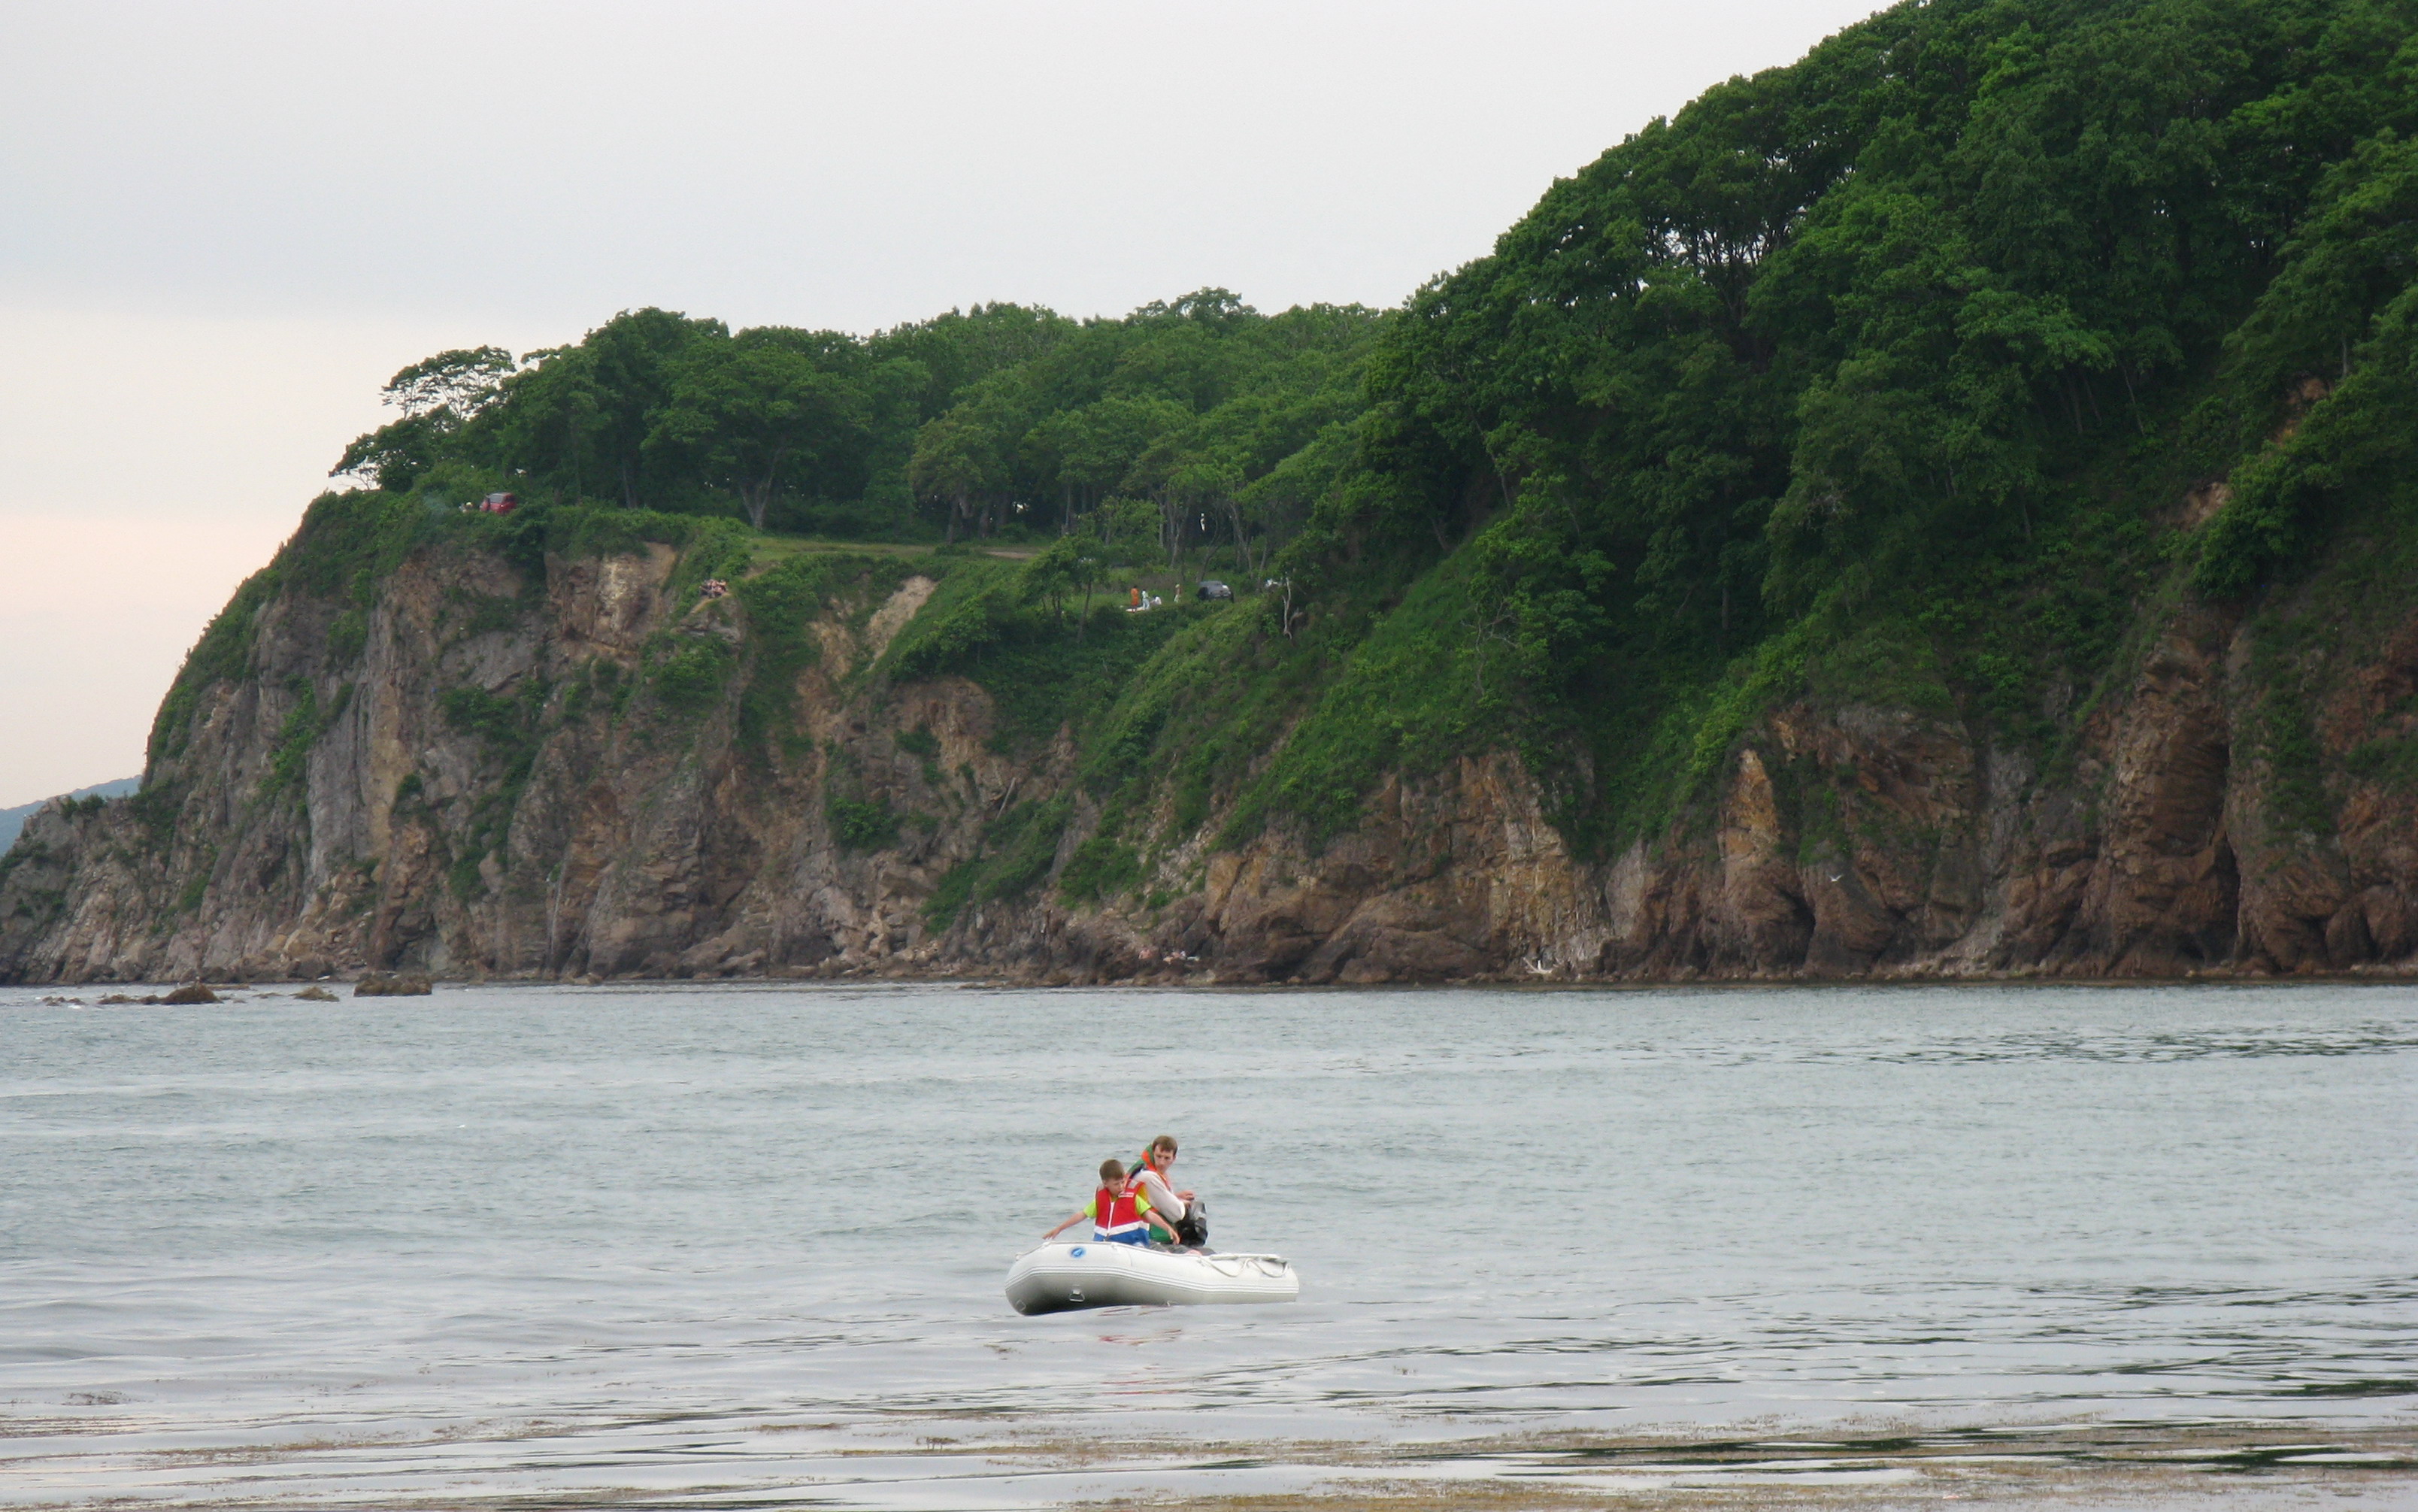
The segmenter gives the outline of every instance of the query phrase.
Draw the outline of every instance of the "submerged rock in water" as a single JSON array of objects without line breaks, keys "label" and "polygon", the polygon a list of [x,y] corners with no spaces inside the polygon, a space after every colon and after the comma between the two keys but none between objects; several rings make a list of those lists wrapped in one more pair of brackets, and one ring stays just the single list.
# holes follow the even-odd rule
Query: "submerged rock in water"
[{"label": "submerged rock in water", "polygon": [[198,981],[182,985],[158,999],[158,1002],[163,1005],[186,1005],[214,1003],[222,1001],[207,984]]},{"label": "submerged rock in water", "polygon": [[337,995],[314,985],[307,987],[292,996],[300,1000],[329,1002],[340,1000]]},{"label": "submerged rock in water", "polygon": [[362,975],[354,987],[354,997],[414,996],[430,995],[434,989],[431,981],[425,976],[403,973],[372,972]]}]

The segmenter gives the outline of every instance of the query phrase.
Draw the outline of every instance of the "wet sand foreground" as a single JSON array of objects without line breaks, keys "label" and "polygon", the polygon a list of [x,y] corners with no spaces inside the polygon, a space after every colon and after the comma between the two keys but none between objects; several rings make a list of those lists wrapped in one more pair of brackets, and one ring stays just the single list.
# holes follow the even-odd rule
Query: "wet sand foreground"
[{"label": "wet sand foreground", "polygon": [[1410,1443],[1117,1441],[1051,1435],[1005,1422],[926,1421],[878,1429],[781,1420],[612,1424],[609,1456],[582,1429],[531,1420],[483,1433],[374,1432],[320,1441],[161,1444],[135,1422],[111,1415],[17,1421],[0,1454],[0,1504],[21,1509],[125,1505],[283,1509],[356,1506],[427,1509],[822,1507],[915,1512],[1141,1505],[1179,1512],[1311,1512],[1356,1506],[1415,1512],[1441,1509],[1889,1508],[1942,1505],[2154,1509],[2300,1507],[2404,1508],[2418,1505],[2418,1427],[2328,1428],[2308,1420],[2263,1425],[2074,1424],[1895,1432],[1879,1424],[1855,1435],[1535,1434]]}]

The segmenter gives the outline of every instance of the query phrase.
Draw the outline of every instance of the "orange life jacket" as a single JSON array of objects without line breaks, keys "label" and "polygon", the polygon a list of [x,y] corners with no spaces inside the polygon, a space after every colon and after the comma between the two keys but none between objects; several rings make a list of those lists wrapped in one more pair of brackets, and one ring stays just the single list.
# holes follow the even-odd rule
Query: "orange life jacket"
[{"label": "orange life jacket", "polygon": [[1113,1196],[1105,1185],[1096,1189],[1094,1200],[1094,1242],[1123,1243],[1145,1245],[1149,1242],[1147,1220],[1141,1212],[1140,1189],[1128,1184],[1126,1193]]}]

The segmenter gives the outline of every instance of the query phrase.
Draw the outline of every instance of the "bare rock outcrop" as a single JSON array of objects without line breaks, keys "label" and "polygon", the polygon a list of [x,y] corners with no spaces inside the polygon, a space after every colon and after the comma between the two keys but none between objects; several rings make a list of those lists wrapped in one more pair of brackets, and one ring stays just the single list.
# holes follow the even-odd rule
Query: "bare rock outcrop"
[{"label": "bare rock outcrop", "polygon": [[353,993],[354,998],[430,996],[434,991],[433,984],[427,977],[414,973],[404,973],[375,971],[365,973],[356,982]]},{"label": "bare rock outcrop", "polygon": [[[979,973],[1044,981],[1386,982],[2190,975],[2409,970],[2418,955],[2418,767],[2391,754],[2418,740],[2418,614],[2331,651],[2278,650],[2237,613],[2186,603],[2139,630],[2135,649],[2049,749],[2012,748],[1941,712],[1804,700],[1775,708],[1743,730],[1702,800],[1610,856],[1579,855],[1553,824],[1544,787],[1507,750],[1381,781],[1353,829],[1317,844],[1281,821],[1222,851],[1207,843],[1225,817],[1156,854],[1155,872],[1125,894],[1074,905],[1052,885],[1096,817],[1068,736],[1009,755],[989,694],[960,677],[898,683],[864,675],[935,593],[921,575],[830,607],[795,678],[789,734],[750,727],[735,684],[681,700],[638,688],[666,658],[745,658],[751,631],[734,603],[678,591],[675,552],[655,548],[548,564],[539,585],[491,555],[427,554],[406,559],[368,606],[288,591],[259,605],[246,675],[203,685],[134,799],[38,814],[0,868],[0,977],[50,982],[361,977],[360,996],[390,977],[575,978]],[[1057,802],[1072,817],[1044,877],[1019,893],[936,911],[933,899],[1016,805]]]}]

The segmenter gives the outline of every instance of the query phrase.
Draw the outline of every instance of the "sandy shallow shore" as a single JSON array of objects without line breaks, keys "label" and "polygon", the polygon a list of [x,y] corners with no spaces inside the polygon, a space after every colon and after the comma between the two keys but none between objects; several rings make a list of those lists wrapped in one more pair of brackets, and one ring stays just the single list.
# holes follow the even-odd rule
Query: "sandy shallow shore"
[{"label": "sandy shallow shore", "polygon": [[2205,1506],[2418,1506],[2418,1430],[2309,1434],[2304,1424],[2258,1432],[2237,1425],[2195,1428],[2073,1426],[1868,1437],[1512,1439],[1456,1446],[1425,1446],[1414,1457],[1322,1464],[1278,1459],[1270,1468],[1316,1478],[1296,1489],[1165,1494],[1151,1504],[1189,1512],[1258,1512],[1358,1507],[1414,1512],[1448,1508],[1896,1508],[1953,1503],[1979,1506],[2187,1508]]},{"label": "sandy shallow shore", "polygon": [[[2307,1421],[2188,1426],[2071,1423],[1921,1430],[1873,1422],[1847,1432],[1540,1434],[1406,1442],[1128,1440],[1059,1434],[1004,1420],[926,1419],[882,1426],[747,1418],[577,1425],[531,1420],[417,1436],[396,1424],[298,1442],[219,1428],[212,1443],[172,1443],[137,1418],[16,1418],[0,1454],[0,1504],[22,1508],[250,1508],[814,1507],[951,1511],[1141,1505],[1187,1512],[1268,1512],[1354,1507],[1390,1509],[1890,1508],[1942,1505],[2151,1509],[2212,1507],[2418,1507],[2418,1424],[2328,1429]],[[614,1452],[600,1455],[596,1429],[609,1428]]]}]

